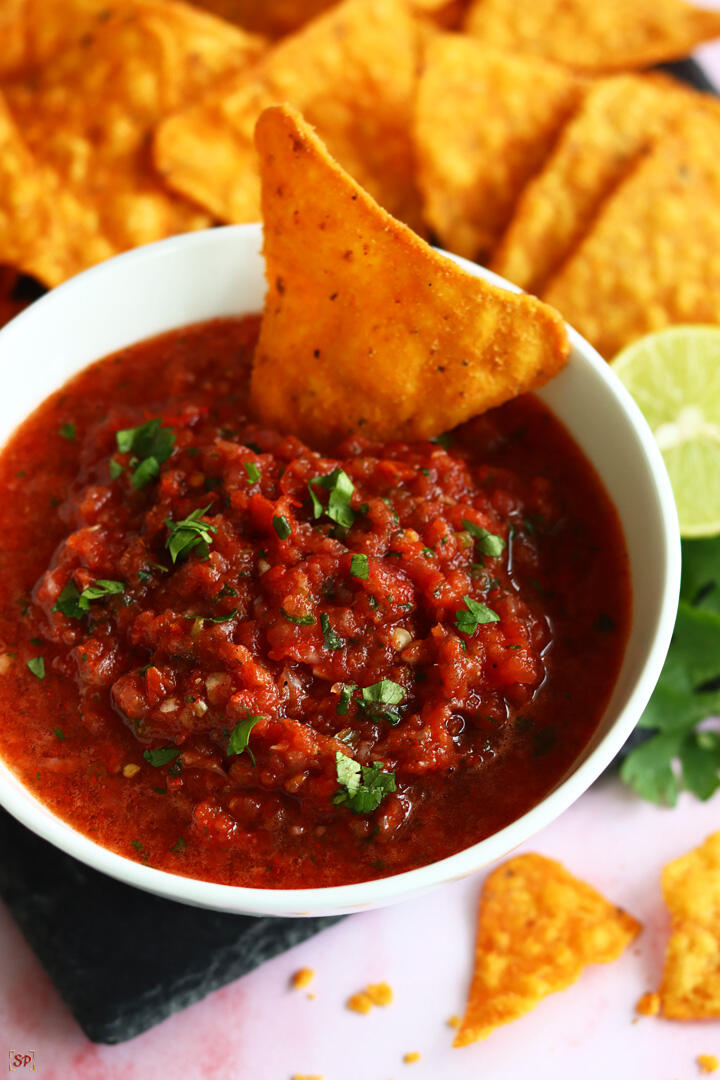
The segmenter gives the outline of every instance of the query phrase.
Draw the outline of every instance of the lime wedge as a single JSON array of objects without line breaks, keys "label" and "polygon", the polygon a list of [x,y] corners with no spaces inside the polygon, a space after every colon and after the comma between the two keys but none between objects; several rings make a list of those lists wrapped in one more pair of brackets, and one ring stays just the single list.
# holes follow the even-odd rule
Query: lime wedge
[{"label": "lime wedge", "polygon": [[706,537],[720,533],[720,327],[684,325],[670,328],[645,336],[624,349],[612,363],[613,369],[634,398],[653,431],[667,467],[677,505],[681,534],[685,537]]}]

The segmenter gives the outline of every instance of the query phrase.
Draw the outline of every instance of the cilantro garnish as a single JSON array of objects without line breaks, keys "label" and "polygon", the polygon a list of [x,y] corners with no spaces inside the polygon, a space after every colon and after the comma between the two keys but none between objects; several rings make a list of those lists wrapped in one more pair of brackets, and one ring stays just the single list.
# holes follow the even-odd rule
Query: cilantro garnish
[{"label": "cilantro garnish", "polygon": [[501,537],[495,534],[490,533],[487,529],[482,528],[467,519],[463,518],[462,523],[465,530],[473,537],[476,542],[478,550],[484,555],[491,557],[499,557],[502,553],[506,546],[505,540]]},{"label": "cilantro garnish", "polygon": [[383,762],[374,762],[372,766],[361,766],[358,762],[337,750],[336,755],[336,775],[340,789],[333,798],[333,804],[346,806],[355,813],[370,813],[377,809],[385,795],[396,790],[395,773],[383,770]]},{"label": "cilantro garnish", "polygon": [[649,739],[629,752],[621,767],[620,774],[623,780],[644,798],[659,804],[675,805],[680,791],[686,789],[705,801],[720,787],[720,731],[698,729],[704,719],[720,714],[720,542],[719,538],[683,541],[683,564],[680,600],[674,632],[667,658],[657,685],[638,727],[653,732]]},{"label": "cilantro garnish", "polygon": [[463,599],[467,609],[459,609],[456,613],[456,626],[459,631],[472,636],[479,625],[500,621],[500,616],[487,606],[466,595]]},{"label": "cilantro garnish", "polygon": [[186,848],[187,846],[186,842],[183,837],[178,837],[174,844],[169,848],[169,853],[178,853]]},{"label": "cilantro garnish", "polygon": [[26,665],[33,675],[34,675],[41,680],[45,678],[45,663],[43,657],[34,657],[26,662]]},{"label": "cilantro garnish", "polygon": [[110,595],[118,595],[124,592],[126,586],[123,582],[106,579],[96,579],[93,584],[80,591],[72,580],[68,582],[61,592],[52,610],[64,614],[67,618],[80,619],[89,611],[91,601],[103,598]]},{"label": "cilantro garnish", "polygon": [[234,609],[227,614],[213,617],[209,616],[199,616],[192,614],[186,614],[182,617],[187,620],[193,620],[202,624],[206,622],[221,624],[230,621],[237,613],[237,609]]},{"label": "cilantro garnish", "polygon": [[293,615],[289,613],[282,607],[280,609],[280,613],[287,621],[297,625],[311,625],[315,623],[315,617],[311,614],[299,616]]},{"label": "cilantro garnish", "polygon": [[273,516],[273,527],[279,539],[284,540],[291,536],[292,530],[290,525],[286,517],[281,515]]},{"label": "cilantro garnish", "polygon": [[53,728],[52,730],[58,741],[63,742],[67,739],[64,733],[61,728]]},{"label": "cilantro garnish", "polygon": [[176,746],[168,746],[160,748],[144,750],[143,757],[152,767],[160,767],[174,761],[179,757],[180,749]]},{"label": "cilantro garnish", "polygon": [[447,451],[453,446],[453,437],[448,433],[444,433],[428,440],[432,443],[440,446]]},{"label": "cilantro garnish", "polygon": [[260,479],[260,472],[256,464],[252,462],[244,462],[243,466],[247,476],[248,482],[252,484],[257,483]]},{"label": "cilantro garnish", "polygon": [[65,422],[59,427],[58,432],[59,435],[69,441],[73,441],[76,437],[76,428],[74,424],[70,422]]},{"label": "cilantro garnish", "polygon": [[338,650],[344,647],[345,642],[332,627],[327,613],[322,613],[320,619],[324,642],[324,647],[329,650]]},{"label": "cilantro garnish", "polygon": [[111,479],[117,479],[124,471],[123,466],[113,458],[110,458],[108,469]]},{"label": "cilantro garnish", "polygon": [[378,682],[362,689],[360,698],[357,702],[358,707],[363,710],[371,721],[376,723],[385,721],[394,726],[400,722],[400,715],[394,707],[402,702],[405,697],[405,690],[401,685],[387,679],[383,679]]},{"label": "cilantro garnish", "polygon": [[[354,485],[350,478],[343,470],[337,468],[327,475],[313,478],[308,481],[308,488],[312,500],[313,510],[313,517],[317,520],[324,512],[332,520],[342,527],[349,529],[355,521],[355,514],[350,505],[352,495],[354,491]],[[329,495],[327,507],[323,506],[314,489],[314,485],[318,485],[328,491]]]},{"label": "cilantro garnish", "polygon": [[256,764],[254,755],[249,746],[249,738],[252,730],[257,723],[265,717],[258,715],[249,716],[236,724],[229,738],[227,753],[229,756],[240,754],[247,750],[254,766]]},{"label": "cilantro garnish", "polygon": [[367,554],[358,553],[352,554],[350,570],[351,576],[367,581],[369,574],[369,562]]},{"label": "cilantro garnish", "polygon": [[209,503],[206,507],[194,510],[187,518],[178,522],[174,522],[169,519],[165,519],[165,524],[169,530],[166,544],[174,564],[181,557],[187,557],[192,550],[196,550],[201,558],[207,558],[209,554],[209,546],[213,540],[213,534],[217,532],[217,527],[199,520],[211,508]]},{"label": "cilantro garnish", "polygon": [[175,434],[170,427],[162,427],[162,418],[155,418],[135,428],[121,430],[116,432],[116,442],[118,450],[122,453],[131,453],[136,461],[131,460],[131,465],[136,465],[131,478],[131,484],[136,489],[140,489],[160,474],[160,465],[170,457],[176,440]]},{"label": "cilantro garnish", "polygon": [[357,688],[355,684],[347,683],[349,684],[343,684],[340,693],[338,704],[336,708],[336,715],[345,715],[348,713],[351,700],[354,693]]}]

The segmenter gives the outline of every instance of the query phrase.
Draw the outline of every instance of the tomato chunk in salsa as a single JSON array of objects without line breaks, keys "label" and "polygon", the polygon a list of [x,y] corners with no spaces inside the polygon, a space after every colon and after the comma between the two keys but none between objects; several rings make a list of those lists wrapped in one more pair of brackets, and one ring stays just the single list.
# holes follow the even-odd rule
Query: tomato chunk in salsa
[{"label": "tomato chunk in salsa", "polygon": [[522,397],[467,424],[437,442],[374,444],[357,435],[323,456],[294,437],[261,427],[244,413],[257,319],[218,320],[163,335],[100,361],[79,374],[24,422],[0,456],[0,590],[0,752],[27,785],[59,815],[102,844],[153,866],[218,882],[271,888],[341,884],[408,870],[456,852],[519,817],[560,781],[594,734],[619,670],[629,622],[630,600],[626,551],[616,513],[592,468],[559,423],[535,397]]}]

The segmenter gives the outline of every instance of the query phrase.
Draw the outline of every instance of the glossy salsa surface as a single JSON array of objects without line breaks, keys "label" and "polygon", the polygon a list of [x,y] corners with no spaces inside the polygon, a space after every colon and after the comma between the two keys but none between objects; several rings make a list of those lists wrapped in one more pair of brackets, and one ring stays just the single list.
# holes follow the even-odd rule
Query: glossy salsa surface
[{"label": "glossy salsa surface", "polygon": [[217,882],[270,888],[332,885],[385,876],[435,861],[484,838],[530,809],[564,776],[596,730],[620,666],[631,613],[627,559],[617,516],[596,475],[563,428],[534,397],[523,397],[464,425],[437,443],[378,445],[353,437],[323,457],[294,438],[259,426],[246,416],[248,371],[259,322],[230,319],[192,326],[134,346],[87,368],[41,406],[18,430],[0,455],[0,752],[30,789],[62,817],[103,845],[154,867]]}]

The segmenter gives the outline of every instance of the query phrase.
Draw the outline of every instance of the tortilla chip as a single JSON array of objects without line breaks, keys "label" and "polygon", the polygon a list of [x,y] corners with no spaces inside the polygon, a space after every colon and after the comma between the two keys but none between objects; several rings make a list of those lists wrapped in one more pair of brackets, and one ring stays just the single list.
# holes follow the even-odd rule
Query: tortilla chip
[{"label": "tortilla chip", "polygon": [[560,863],[533,853],[512,858],[493,871],[485,881],[480,901],[475,952],[475,966],[466,1012],[454,1043],[458,1048],[488,1036],[497,1026],[513,1021],[531,1010],[546,996],[575,983],[586,965],[616,960],[642,929],[639,921],[610,903],[591,887],[568,873]]},{"label": "tortilla chip", "polygon": [[492,260],[492,269],[527,290],[539,294],[548,280],[561,266],[589,229],[603,202],[669,124],[689,110],[702,107],[720,111],[717,100],[707,95],[700,95],[670,80],[628,75],[602,80],[589,89],[581,106],[567,126],[541,172],[528,184],[517,204],[515,215]]},{"label": "tortilla chip", "polygon": [[660,993],[663,1016],[673,1019],[703,1019],[720,1017],[720,831],[707,838],[703,845],[668,864],[663,870],[662,883],[666,903],[672,917],[672,933],[667,949]]},{"label": "tortilla chip", "polygon": [[[167,191],[153,167],[148,149],[151,130],[161,117],[201,91],[216,78],[258,56],[259,43],[241,31],[185,5],[164,0],[125,0],[124,4],[107,5],[90,32],[65,47],[54,59],[7,85],[8,103],[36,160],[54,173],[62,190],[74,196],[92,218],[95,232],[105,239],[108,255],[176,233],[209,225],[213,220],[196,206]],[[94,253],[78,251],[72,272],[95,262]],[[67,16],[66,0],[45,0],[44,9],[48,14],[61,3]]]},{"label": "tortilla chip", "polygon": [[86,211],[70,194],[59,189],[54,176],[39,166],[22,140],[3,99],[0,97],[0,229],[0,264],[32,276],[48,286],[58,284],[72,272],[72,262],[85,250],[98,261],[110,253],[94,231]]},{"label": "tortilla chip", "polygon": [[428,43],[418,94],[415,123],[419,183],[424,202],[424,216],[442,246],[473,260],[486,261],[507,225],[524,185],[540,169],[565,121],[579,102],[584,82],[563,69],[539,59],[494,51],[471,39],[457,35],[437,35]]},{"label": "tortilla chip", "polygon": [[599,3],[590,3],[586,0],[534,0],[530,3],[519,4],[514,0],[474,0],[466,17],[466,29],[489,46],[540,55],[579,71],[598,74],[645,68],[661,62],[683,57],[701,42],[720,35],[720,12],[694,7],[682,0],[603,0]]},{"label": "tortilla chip", "polygon": [[468,274],[383,211],[333,159],[307,123],[292,108],[280,106],[265,110],[257,124],[256,138],[261,164],[266,270],[269,285],[250,387],[253,405],[264,421],[322,445],[355,431],[382,439],[420,439],[430,437],[548,380],[563,366],[569,353],[565,329],[557,314],[535,299],[496,288]]},{"label": "tortilla chip", "polygon": [[170,186],[228,222],[257,221],[260,216],[260,186],[253,140],[254,122],[265,107],[286,101],[301,110],[327,142],[332,153],[387,210],[414,226],[421,227],[419,196],[415,184],[411,127],[419,59],[420,29],[400,0],[346,0],[293,36],[277,44],[252,71],[229,78],[209,92],[199,103],[161,124],[155,139],[155,162]]},{"label": "tortilla chip", "polygon": [[623,347],[642,335],[677,323],[720,323],[720,120],[711,115],[687,118],[677,132],[664,137],[605,203],[590,233],[542,294],[609,360]]},{"label": "tortilla chip", "polygon": [[194,6],[200,7],[245,29],[270,37],[277,38],[295,31],[319,14],[335,4],[338,0],[264,0],[260,3],[256,0],[191,0]]}]

